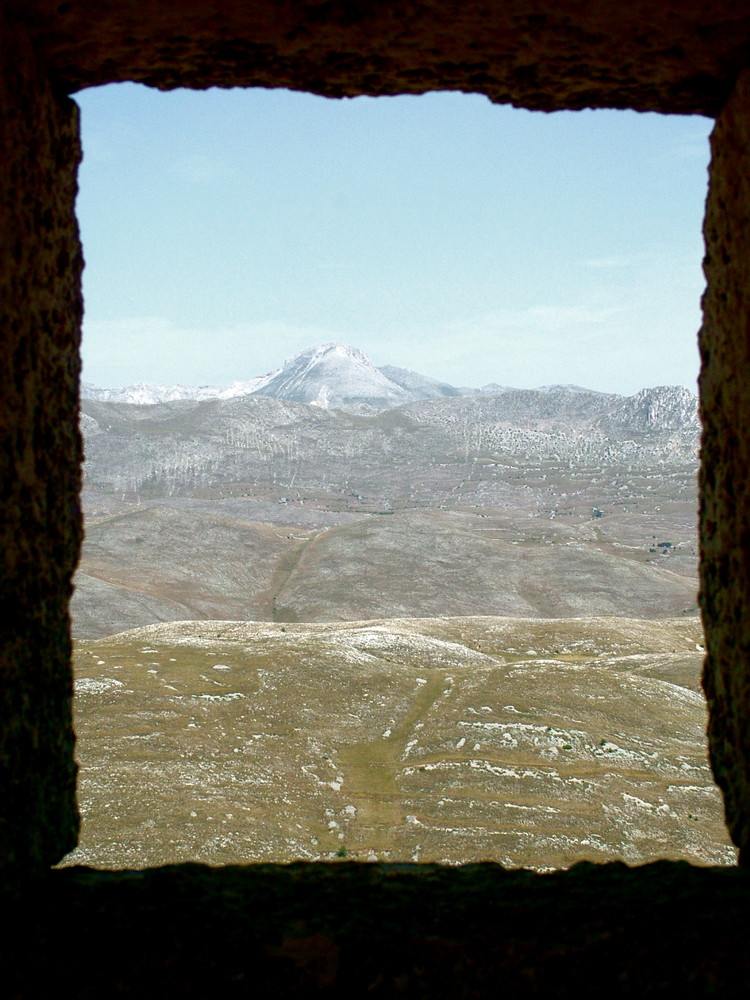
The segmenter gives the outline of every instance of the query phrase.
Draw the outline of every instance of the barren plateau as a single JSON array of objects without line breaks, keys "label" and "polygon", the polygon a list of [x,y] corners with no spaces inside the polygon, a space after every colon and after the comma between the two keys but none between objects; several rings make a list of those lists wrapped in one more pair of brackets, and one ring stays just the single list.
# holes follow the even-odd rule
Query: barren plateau
[{"label": "barren plateau", "polygon": [[723,823],[721,802],[706,761],[704,700],[700,692],[701,632],[696,618],[649,621],[611,617],[535,620],[492,617],[461,617],[316,624],[221,622],[164,623],[76,645],[76,705],[83,825],[80,846],[66,862],[129,868],[191,860],[215,863],[349,858],[457,863],[481,859],[544,870],[568,866],[576,860],[622,859],[632,864],[663,857],[710,865],[734,863],[735,855]]}]

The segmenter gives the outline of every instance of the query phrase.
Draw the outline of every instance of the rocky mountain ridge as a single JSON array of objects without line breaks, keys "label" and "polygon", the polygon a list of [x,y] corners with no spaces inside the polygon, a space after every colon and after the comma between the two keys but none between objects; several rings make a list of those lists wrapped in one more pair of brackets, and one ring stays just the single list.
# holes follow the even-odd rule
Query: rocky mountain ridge
[{"label": "rocky mountain ridge", "polygon": [[[626,397],[571,388],[549,387],[470,396],[457,395],[377,408],[362,402],[338,409],[255,394],[226,399],[180,400],[144,405],[84,399],[81,420],[85,441],[84,495],[86,541],[73,604],[76,634],[95,636],[164,620],[223,618],[283,621],[331,621],[384,616],[494,614],[549,617],[594,614],[654,617],[696,613],[696,475],[699,429],[695,397],[682,387],[657,387]],[[321,390],[319,358],[309,357],[295,384],[289,371],[281,390]],[[415,392],[413,379],[393,373]]]},{"label": "rocky mountain ridge", "polygon": [[437,499],[441,494],[442,468],[468,462],[476,479],[483,465],[498,469],[508,461],[525,463],[553,461],[578,466],[597,465],[644,469],[669,463],[695,464],[699,430],[696,400],[682,387],[656,387],[629,397],[565,390],[511,390],[492,396],[429,399],[364,415],[256,395],[223,400],[188,400],[142,405],[83,400],[82,428],[86,442],[85,480],[88,488],[169,497],[198,489],[214,489],[269,477],[298,490],[337,485],[362,495],[371,493],[375,480],[388,492],[414,497],[418,481]]},{"label": "rocky mountain ridge", "polygon": [[[140,383],[118,389],[100,388],[88,383],[82,384],[83,399],[146,405],[185,400],[229,399],[247,395],[262,395],[330,408],[363,404],[378,408],[396,407],[424,399],[464,396],[487,396],[514,390],[494,382],[478,388],[457,387],[411,370],[389,365],[376,367],[360,349],[337,342],[330,342],[311,347],[286,360],[281,367],[269,373],[244,381],[236,381],[228,386],[211,386],[160,385]],[[592,395],[595,391],[571,385],[541,386],[538,391],[569,391]]]}]

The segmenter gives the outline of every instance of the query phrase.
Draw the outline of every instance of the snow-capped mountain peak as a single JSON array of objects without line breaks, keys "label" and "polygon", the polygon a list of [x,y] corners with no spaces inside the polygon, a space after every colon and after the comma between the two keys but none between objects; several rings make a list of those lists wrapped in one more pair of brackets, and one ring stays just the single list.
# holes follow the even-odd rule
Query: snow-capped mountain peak
[{"label": "snow-capped mountain peak", "polygon": [[209,386],[191,387],[180,385],[165,386],[139,383],[120,389],[102,389],[85,382],[82,387],[82,396],[89,399],[145,405],[182,400],[227,399],[243,395],[257,394],[311,404],[326,408],[334,408],[350,404],[367,404],[380,408],[402,405],[424,396],[424,392],[416,393],[376,367],[360,349],[338,342],[330,342],[308,348],[286,360],[280,368],[247,381],[237,381],[226,387]]},{"label": "snow-capped mountain peak", "polygon": [[[362,350],[339,342],[327,342],[307,348],[285,361],[280,368],[246,381],[237,381],[228,386],[200,386],[135,384],[122,389],[101,389],[84,382],[82,389],[83,399],[144,405],[184,400],[201,401],[211,399],[226,400],[243,395],[260,395],[314,405],[324,409],[366,406],[382,409],[400,406],[425,399],[467,396],[492,396],[515,391],[504,385],[490,383],[479,388],[456,387],[411,370],[388,365],[376,368]],[[671,387],[645,390],[622,404],[628,412],[624,417],[626,424],[636,418],[644,424],[668,421],[680,427],[686,419],[695,420],[696,396],[688,390]],[[535,391],[554,397],[558,394],[579,395],[582,399],[602,395],[594,391],[571,385],[545,385]]]},{"label": "snow-capped mountain peak", "polygon": [[256,394],[286,399],[331,408],[354,403],[364,403],[379,407],[399,405],[410,401],[409,394],[375,367],[361,350],[335,341],[306,349],[285,362],[282,368],[265,377],[262,384],[255,389]]}]

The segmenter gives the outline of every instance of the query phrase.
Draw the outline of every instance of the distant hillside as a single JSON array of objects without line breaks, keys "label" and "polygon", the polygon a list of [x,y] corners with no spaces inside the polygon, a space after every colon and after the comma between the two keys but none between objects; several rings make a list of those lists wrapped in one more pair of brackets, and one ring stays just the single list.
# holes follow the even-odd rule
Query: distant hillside
[{"label": "distant hillside", "polygon": [[[398,407],[334,409],[256,394],[224,399],[180,400],[146,406],[84,399],[81,423],[85,439],[84,500],[87,518],[86,538],[73,606],[76,635],[101,635],[159,620],[223,618],[314,621],[412,615],[502,614],[540,616],[598,614],[658,617],[696,612],[695,478],[699,427],[695,397],[683,388],[659,387],[627,398],[573,388],[550,387],[485,395],[432,397]],[[320,390],[322,373],[341,360],[340,351],[309,356],[312,381],[298,367],[295,383]],[[396,373],[411,392],[419,391],[419,378]],[[290,371],[273,385],[286,392],[294,388]],[[369,371],[358,358],[348,357],[357,371]]]},{"label": "distant hillside", "polygon": [[644,470],[670,462],[692,465],[696,460],[699,432],[696,400],[686,389],[662,387],[641,392],[631,398],[567,390],[510,390],[495,396],[432,399],[364,416],[255,395],[225,400],[183,401],[143,406],[84,400],[82,426],[87,445],[86,483],[89,488],[166,496],[271,478],[294,489],[348,489],[359,494],[372,494],[374,485],[383,498],[427,495],[437,500],[444,491],[442,468],[462,462],[558,462],[579,466],[596,465]]}]

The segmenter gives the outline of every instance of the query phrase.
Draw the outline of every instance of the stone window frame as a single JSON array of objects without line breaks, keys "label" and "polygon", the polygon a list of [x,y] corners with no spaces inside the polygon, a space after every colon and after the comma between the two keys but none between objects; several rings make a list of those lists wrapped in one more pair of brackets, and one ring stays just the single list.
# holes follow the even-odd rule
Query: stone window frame
[{"label": "stone window frame", "polygon": [[[10,930],[6,932],[4,980],[12,996],[151,994],[157,981],[162,995],[203,995],[394,996],[581,995],[603,985],[613,995],[747,995],[750,880],[750,327],[750,12],[735,0],[628,0],[419,0],[183,0],[9,0],[0,6],[0,622],[0,859]],[[710,706],[709,745],[715,778],[723,791],[729,830],[740,851],[740,868],[710,870],[665,861],[631,871],[620,865],[578,865],[569,871],[540,877],[481,864],[447,871],[436,866],[309,864],[208,869],[191,864],[136,873],[50,868],[75,846],[77,830],[68,601],[80,544],[78,403],[81,253],[73,211],[78,144],[76,108],[66,95],[88,86],[128,79],[159,87],[284,86],[336,97],[451,89],[481,92],[493,100],[539,110],[615,107],[716,117],[705,229],[706,249],[702,331],[701,599],[707,647],[704,683]]]},{"label": "stone window frame", "polygon": [[431,89],[467,89],[501,102],[542,110],[614,107],[716,116],[711,177],[705,224],[707,289],[703,299],[700,394],[703,437],[701,482],[701,601],[708,644],[704,682],[710,708],[709,745],[714,775],[724,794],[729,829],[744,863],[750,843],[750,547],[750,434],[750,390],[743,384],[750,364],[750,77],[746,55],[750,41],[750,19],[737,19],[731,0],[716,0],[708,24],[690,7],[676,16],[668,5],[651,7],[648,36],[641,29],[641,11],[594,0],[583,9],[573,0],[534,0],[543,12],[532,10],[531,0],[511,0],[492,9],[492,24],[484,7],[468,0],[460,15],[444,0],[404,14],[389,3],[316,4],[301,8],[290,0],[241,5],[222,0],[203,9],[199,0],[173,7],[135,0],[125,9],[113,0],[90,0],[52,5],[46,0],[12,0],[0,15],[0,103],[7,111],[0,123],[1,146],[8,154],[0,165],[1,305],[5,334],[1,349],[0,432],[4,437],[1,539],[5,569],[0,590],[7,628],[0,650],[4,677],[0,772],[7,793],[0,831],[3,867],[10,877],[43,871],[74,847],[77,831],[71,712],[72,686],[67,605],[81,538],[79,493],[81,445],[77,429],[82,258],[73,211],[79,150],[76,108],[66,95],[98,83],[133,80],[159,86],[288,86],[330,96],[420,92]]}]

